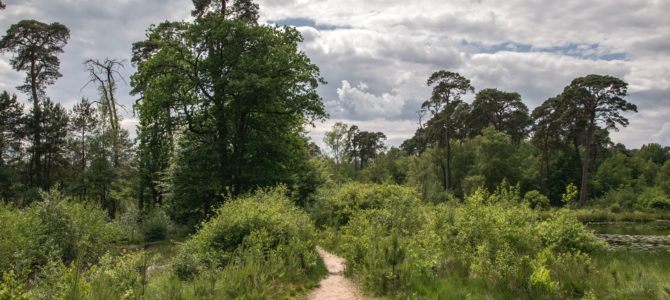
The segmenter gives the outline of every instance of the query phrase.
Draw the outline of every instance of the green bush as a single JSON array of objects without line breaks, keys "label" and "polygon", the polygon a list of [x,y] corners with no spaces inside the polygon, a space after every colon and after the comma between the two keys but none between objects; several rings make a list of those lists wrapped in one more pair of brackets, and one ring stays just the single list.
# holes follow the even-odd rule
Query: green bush
[{"label": "green bush", "polygon": [[567,215],[559,212],[556,216],[542,222],[538,226],[538,232],[544,246],[549,247],[560,253],[581,251],[580,252],[589,253],[600,250],[606,249],[606,243],[596,238],[591,231],[587,229],[582,223]]},{"label": "green bush", "polygon": [[144,294],[147,283],[147,271],[154,259],[149,253],[141,251],[136,253],[124,253],[119,257],[115,257],[108,254],[101,258],[99,265],[92,267],[88,272],[87,277],[90,278],[90,293],[89,298],[94,299],[104,299],[139,298]]},{"label": "green bush", "polygon": [[46,253],[45,243],[47,239],[44,226],[36,215],[28,211],[17,209],[7,205],[0,204],[0,228],[2,228],[2,234],[0,234],[0,270],[7,271],[13,270],[18,274],[36,264],[43,263],[45,259]]},{"label": "green bush", "polygon": [[347,225],[342,228],[341,238],[337,244],[339,252],[343,254],[348,261],[348,272],[356,274],[367,289],[379,294],[406,286],[416,274],[415,270],[419,270],[414,263],[422,263],[416,260],[421,250],[413,236],[421,230],[422,224],[423,208],[418,200],[416,192],[412,189],[396,186],[387,186],[371,186],[360,191],[364,194],[374,191],[392,192],[380,204],[379,208],[360,209],[354,212]]},{"label": "green bush", "polygon": [[82,204],[72,202],[62,196],[59,192],[53,190],[47,193],[42,193],[43,201],[35,203],[28,208],[21,210],[6,206],[0,206],[0,225],[3,229],[3,233],[0,237],[0,267],[4,270],[14,269],[18,273],[27,268],[36,270],[50,260],[55,259],[68,263],[76,259],[80,259],[85,262],[95,261],[99,257],[110,249],[112,245],[122,237],[121,227],[116,222],[110,222],[105,212],[96,207],[87,207]]},{"label": "green bush", "polygon": [[80,259],[84,261],[93,261],[108,251],[113,244],[122,238],[123,232],[121,227],[115,222],[110,222],[106,213],[100,208],[95,206],[87,207],[82,204],[69,201],[58,192],[53,190],[41,194],[44,200],[31,207],[31,212],[37,216],[46,230],[47,239],[46,244],[52,247],[51,251],[55,251],[64,262],[69,262],[76,259]]},{"label": "green bush", "polygon": [[243,291],[253,294],[274,282],[287,283],[298,281],[313,273],[318,269],[318,257],[315,251],[314,228],[307,214],[296,207],[286,195],[287,190],[283,187],[269,190],[263,190],[249,196],[230,201],[216,210],[216,214],[208,221],[203,223],[197,233],[184,243],[178,246],[177,254],[173,262],[173,267],[177,276],[182,279],[201,281],[202,277],[212,272],[234,277],[239,276],[226,292],[229,298]]},{"label": "green bush", "polygon": [[144,239],[140,226],[141,214],[139,210],[133,207],[133,208],[128,209],[123,213],[117,217],[117,221],[122,228],[126,237],[124,238],[130,243],[141,243]]},{"label": "green bush", "polygon": [[412,189],[395,185],[386,184],[378,185],[372,185],[356,183],[349,183],[336,190],[329,190],[321,193],[317,198],[315,205],[312,209],[312,217],[319,228],[329,227],[338,228],[347,224],[352,216],[352,215],[361,210],[374,209],[384,207],[390,202],[405,201],[410,201],[416,205],[420,205],[421,201],[418,193]]},{"label": "green bush", "polygon": [[[362,209],[349,209],[356,206],[341,206],[351,210],[348,221],[339,231],[331,230],[326,231],[330,238],[337,240],[331,244],[348,260],[347,272],[359,280],[365,289],[377,295],[400,294],[412,298],[440,298],[430,288],[440,289],[436,284],[444,278],[461,282],[470,282],[468,288],[480,287],[510,296],[526,295],[530,298],[545,295],[563,296],[568,285],[563,285],[553,272],[571,263],[574,255],[588,257],[588,253],[604,249],[604,243],[600,241],[579,222],[563,214],[542,221],[538,211],[530,208],[520,197],[520,188],[503,183],[492,194],[481,188],[461,203],[443,203],[439,205],[420,204],[411,188],[393,187],[396,194],[378,202],[378,207]],[[358,194],[349,190],[345,194],[355,199],[337,199],[344,203],[358,203],[362,200],[354,198],[376,190],[384,190],[385,186],[366,186],[357,188]]]},{"label": "green bush", "polygon": [[652,209],[661,209],[670,210],[670,196],[666,195],[662,189],[658,187],[653,187],[651,188],[646,188],[638,195],[637,199],[637,203],[641,208]]},{"label": "green bush", "polygon": [[534,190],[527,192],[524,196],[524,201],[530,208],[535,209],[542,210],[546,210],[550,208],[550,201],[546,196],[542,195],[539,191],[535,190]]},{"label": "green bush", "polygon": [[3,272],[0,278],[0,300],[17,300],[28,299],[32,296],[31,292],[26,288],[27,282],[26,278],[29,270],[25,268],[23,274],[15,274],[13,269],[6,272]]},{"label": "green bush", "polygon": [[169,217],[165,211],[159,208],[154,208],[147,213],[143,218],[140,227],[145,241],[149,242],[154,241],[165,239],[172,227],[172,222]]}]

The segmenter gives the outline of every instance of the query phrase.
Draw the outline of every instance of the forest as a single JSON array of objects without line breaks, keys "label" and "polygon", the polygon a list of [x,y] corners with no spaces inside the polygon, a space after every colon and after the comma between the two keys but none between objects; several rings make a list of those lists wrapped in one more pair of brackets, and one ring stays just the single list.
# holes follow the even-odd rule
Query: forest
[{"label": "forest", "polygon": [[[8,57],[12,69],[25,78],[18,95],[3,91],[0,100],[0,299],[305,299],[329,273],[316,248],[320,246],[346,259],[345,275],[369,298],[387,299],[670,299],[670,147],[652,142],[634,150],[609,139],[612,132],[625,129],[638,107],[628,99],[628,83],[616,76],[592,74],[572,79],[560,92],[531,111],[518,92],[472,86],[470,79],[454,71],[436,70],[424,80],[433,93],[418,107],[420,128],[398,147],[386,146],[386,133],[367,131],[357,125],[338,122],[327,131],[321,147],[307,135],[313,125],[330,117],[316,88],[326,83],[319,69],[299,47],[304,38],[295,27],[260,24],[259,5],[250,0],[194,0],[191,20],[167,21],[146,28],[145,39],[132,44],[132,108],[120,105],[118,92],[124,60],[110,58],[85,58],[83,70],[100,95],[94,99],[83,98],[70,109],[51,99],[46,90],[61,77],[59,56],[72,36],[65,25],[26,19],[10,26],[0,40],[0,52]],[[123,111],[131,111],[139,120],[135,136],[122,127]]]}]

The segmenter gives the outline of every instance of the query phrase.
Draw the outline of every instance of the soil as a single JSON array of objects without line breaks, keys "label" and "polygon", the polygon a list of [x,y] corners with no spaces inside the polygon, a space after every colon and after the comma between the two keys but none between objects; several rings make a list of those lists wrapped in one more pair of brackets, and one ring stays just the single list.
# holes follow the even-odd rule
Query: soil
[{"label": "soil", "polygon": [[346,260],[326,251],[317,245],[316,250],[322,258],[329,273],[327,277],[320,282],[320,287],[314,290],[308,294],[307,299],[314,300],[328,300],[332,299],[345,300],[361,300],[366,299],[354,284],[349,279],[345,278],[343,274],[345,267]]}]

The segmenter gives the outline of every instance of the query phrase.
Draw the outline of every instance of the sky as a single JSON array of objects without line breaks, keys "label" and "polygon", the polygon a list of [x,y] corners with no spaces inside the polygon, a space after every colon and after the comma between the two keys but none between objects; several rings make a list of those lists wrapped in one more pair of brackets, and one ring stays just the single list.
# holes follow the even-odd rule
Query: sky
[{"label": "sky", "polygon": [[[296,26],[305,39],[300,47],[320,69],[327,83],[318,89],[331,118],[308,129],[313,140],[321,146],[324,133],[337,121],[358,125],[361,130],[385,132],[388,146],[397,146],[412,136],[419,123],[417,112],[431,92],[425,81],[434,71],[445,70],[457,72],[469,79],[477,91],[487,88],[518,92],[531,110],[547,99],[560,93],[572,79],[590,74],[613,75],[629,83],[629,101],[637,105],[639,112],[627,114],[631,125],[611,134],[612,140],[634,149],[652,141],[670,146],[670,4],[668,0],[545,0],[424,0],[406,1],[384,0],[329,0],[315,1],[293,0],[260,0],[260,23]],[[47,95],[69,108],[83,97],[96,100],[98,94],[92,85],[85,86],[88,79],[82,63],[89,58],[103,59],[107,57],[125,60],[125,67],[121,72],[126,82],[135,70],[129,63],[132,43],[144,39],[146,28],[159,22],[190,19],[191,0],[6,0],[7,9],[0,11],[0,32],[3,36],[9,26],[23,19],[35,19],[45,23],[60,22],[71,30],[71,38],[60,57],[62,78],[47,89]],[[18,93],[14,88],[22,83],[24,75],[13,70],[9,64],[10,54],[0,55],[0,89]],[[122,125],[133,133],[137,121],[130,108],[136,97],[129,95],[130,86],[122,82],[117,95],[127,108]],[[475,96],[471,94],[464,98],[470,103]]]}]

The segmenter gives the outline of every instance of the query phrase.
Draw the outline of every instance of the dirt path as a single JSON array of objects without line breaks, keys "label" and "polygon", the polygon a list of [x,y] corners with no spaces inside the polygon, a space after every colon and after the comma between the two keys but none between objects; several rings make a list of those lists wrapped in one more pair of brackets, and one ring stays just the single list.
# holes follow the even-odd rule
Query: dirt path
[{"label": "dirt path", "polygon": [[348,279],[343,276],[343,272],[345,267],[345,260],[324,250],[317,245],[316,250],[322,258],[329,273],[327,277],[320,282],[320,287],[314,290],[308,294],[307,299],[314,300],[327,300],[331,299],[352,300],[360,300],[365,299],[355,285]]}]

